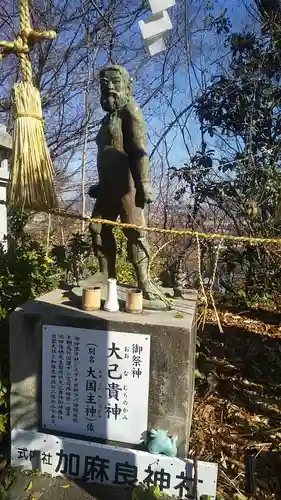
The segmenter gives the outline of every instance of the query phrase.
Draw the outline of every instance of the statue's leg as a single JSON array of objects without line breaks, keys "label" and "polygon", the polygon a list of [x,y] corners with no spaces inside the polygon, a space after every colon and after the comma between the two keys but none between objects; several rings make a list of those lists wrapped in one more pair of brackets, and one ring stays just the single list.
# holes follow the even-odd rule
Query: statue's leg
[{"label": "statue's leg", "polygon": [[113,234],[113,228],[110,226],[103,225],[101,231],[102,253],[102,258],[106,257],[105,258],[107,265],[107,272],[108,278],[116,278],[116,255],[117,251],[115,238]]},{"label": "statue's leg", "polygon": [[[91,222],[90,225],[90,231],[92,238],[92,243],[94,252],[99,261],[100,272],[103,274],[105,278],[116,278],[116,270],[115,266],[116,260],[116,242],[113,234],[113,230],[111,226],[107,226],[99,223]],[[98,199],[92,214],[92,218],[106,219],[109,220],[116,220],[117,216],[114,209],[111,210],[107,207],[99,207]]]},{"label": "statue's leg", "polygon": [[146,236],[139,232],[133,229],[125,229],[124,233],[127,239],[127,245],[128,257],[129,261],[133,264],[136,274],[139,288],[143,290],[148,289],[149,284],[148,275],[149,257],[148,248],[148,244]]},{"label": "statue's leg", "polygon": [[[143,290],[144,297],[148,299],[152,298],[149,283],[148,269],[149,265],[149,246],[146,232],[140,230],[130,229],[124,229],[124,233],[127,239],[128,260],[133,264],[135,270],[139,288]],[[143,210],[140,208],[135,206],[133,198],[123,200],[122,206],[121,217],[122,222],[140,225],[138,226],[145,225],[145,219]]]}]

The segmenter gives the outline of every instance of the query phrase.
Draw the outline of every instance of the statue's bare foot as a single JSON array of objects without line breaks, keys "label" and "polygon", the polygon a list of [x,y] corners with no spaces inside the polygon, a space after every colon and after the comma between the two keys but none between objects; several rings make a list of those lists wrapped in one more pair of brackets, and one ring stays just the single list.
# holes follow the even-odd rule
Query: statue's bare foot
[{"label": "statue's bare foot", "polygon": [[158,296],[157,291],[157,287],[152,286],[150,283],[146,283],[141,286],[138,287],[143,290],[143,298],[150,301],[160,299],[160,292]]}]

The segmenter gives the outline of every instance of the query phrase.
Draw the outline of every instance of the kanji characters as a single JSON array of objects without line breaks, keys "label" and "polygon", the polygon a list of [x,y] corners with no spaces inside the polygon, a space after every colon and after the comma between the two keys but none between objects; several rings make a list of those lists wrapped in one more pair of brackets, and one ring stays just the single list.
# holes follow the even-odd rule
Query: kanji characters
[{"label": "kanji characters", "polygon": [[96,380],[91,380],[87,379],[86,382],[86,391],[91,391],[96,392],[97,384]]},{"label": "kanji characters", "polygon": [[[194,479],[191,477],[186,476],[185,472],[183,471],[182,470],[181,474],[176,476],[176,478],[181,480],[178,484],[174,486],[174,489],[179,491],[179,498],[183,497],[184,490],[186,492],[184,496],[186,497],[184,498],[189,498],[193,499],[194,498],[193,493],[193,487]],[[198,483],[203,483],[203,481],[198,479]]]},{"label": "kanji characters", "polygon": [[96,408],[96,406],[92,404],[93,405],[89,405],[85,406],[85,413],[86,417],[91,417],[92,419],[95,415],[97,411]]},{"label": "kanji characters", "polygon": [[162,468],[158,471],[154,471],[152,470],[150,464],[147,469],[144,471],[149,475],[144,479],[143,483],[149,485],[153,484],[156,486],[158,485],[161,491],[163,491],[163,489],[169,489],[170,487],[171,474],[170,473],[166,473],[164,469]]},{"label": "kanji characters", "polygon": [[88,343],[87,345],[88,349],[88,354],[90,355],[94,355],[94,357],[96,353],[96,349],[97,345],[95,344]]},{"label": "kanji characters", "polygon": [[95,370],[91,365],[88,369],[87,373],[87,377],[97,378],[95,374]]},{"label": "kanji characters", "polygon": [[122,375],[121,374],[119,375],[113,376],[112,373],[117,371],[119,366],[117,365],[119,364],[110,364],[108,370],[108,378],[116,380],[118,380],[122,379]]},{"label": "kanji characters", "polygon": [[96,395],[91,392],[89,392],[86,396],[85,404],[90,405],[95,404],[96,398],[95,400],[96,396]]},{"label": "kanji characters", "polygon": [[117,484],[122,484],[127,485],[134,486],[137,481],[138,470],[137,466],[127,463],[129,462],[122,463],[118,463],[117,461],[115,468],[115,474],[114,483]]},{"label": "kanji characters", "polygon": [[115,346],[117,345],[113,342],[112,343],[112,347],[107,349],[109,350],[107,351],[110,351],[110,355],[109,353],[108,358],[114,355],[115,355],[117,359],[122,359],[122,358],[118,353],[117,351],[120,351],[120,348]]},{"label": "kanji characters", "polygon": [[109,383],[107,388],[108,394],[108,399],[112,399],[112,398],[117,400],[118,402],[119,400],[119,392],[122,391],[122,388],[117,384],[113,382],[111,383]]},{"label": "kanji characters", "polygon": [[139,378],[142,373],[142,372],[139,367],[137,368],[134,367],[132,370],[133,379],[134,377]]},{"label": "kanji characters", "polygon": [[109,465],[110,461],[107,459],[103,459],[98,456],[93,457],[91,456],[85,456],[85,464],[84,468],[83,479],[86,480],[91,479],[92,481],[97,480],[101,482],[108,481],[109,479],[107,472]]},{"label": "kanji characters", "polygon": [[52,455],[50,453],[42,452],[41,455],[41,460],[43,464],[48,465],[52,465]]},{"label": "kanji characters", "polygon": [[18,448],[18,457],[19,459],[23,459],[28,460],[29,458],[29,453],[27,448],[25,447],[23,448]]},{"label": "kanji characters", "polygon": [[134,355],[133,356],[132,362],[133,366],[140,366],[140,365],[142,361],[140,356]]},{"label": "kanji characters", "polygon": [[138,345],[139,344],[133,344],[132,349],[133,354],[139,354],[143,351],[143,347]]},{"label": "kanji characters", "polygon": [[105,411],[107,415],[108,420],[112,414],[113,415],[116,421],[121,412],[121,407],[120,409],[116,402],[115,404],[112,408],[109,403],[105,408]]},{"label": "kanji characters", "polygon": [[59,472],[62,474],[70,474],[68,475],[79,477],[80,463],[80,456],[77,454],[70,453],[69,455],[65,453],[63,449],[60,449],[60,452],[55,454],[59,457],[59,458],[57,466],[55,470],[55,472]]}]

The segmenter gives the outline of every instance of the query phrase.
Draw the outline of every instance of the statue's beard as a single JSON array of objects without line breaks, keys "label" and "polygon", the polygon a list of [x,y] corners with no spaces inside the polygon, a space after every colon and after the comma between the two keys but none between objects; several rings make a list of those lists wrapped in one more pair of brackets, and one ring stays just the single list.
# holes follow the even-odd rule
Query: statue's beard
[{"label": "statue's beard", "polygon": [[113,92],[108,95],[101,96],[101,105],[104,110],[105,111],[111,113],[121,109],[127,104],[128,100],[128,96],[123,94],[113,93]]}]

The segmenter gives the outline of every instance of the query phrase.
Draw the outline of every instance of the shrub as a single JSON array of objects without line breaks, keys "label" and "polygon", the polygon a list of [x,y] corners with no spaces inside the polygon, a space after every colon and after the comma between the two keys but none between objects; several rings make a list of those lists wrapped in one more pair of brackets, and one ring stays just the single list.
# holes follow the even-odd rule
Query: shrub
[{"label": "shrub", "polygon": [[7,423],[8,393],[8,372],[9,368],[8,361],[8,316],[14,309],[30,299],[34,298],[39,295],[46,293],[58,285],[61,276],[59,268],[55,265],[53,260],[49,257],[45,248],[37,242],[32,241],[31,237],[24,233],[24,226],[28,218],[25,213],[24,215],[12,209],[9,214],[8,252],[0,244],[0,329],[1,333],[0,342],[0,432],[4,431]]}]

